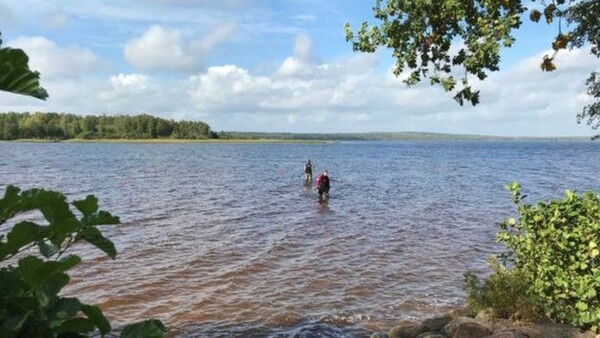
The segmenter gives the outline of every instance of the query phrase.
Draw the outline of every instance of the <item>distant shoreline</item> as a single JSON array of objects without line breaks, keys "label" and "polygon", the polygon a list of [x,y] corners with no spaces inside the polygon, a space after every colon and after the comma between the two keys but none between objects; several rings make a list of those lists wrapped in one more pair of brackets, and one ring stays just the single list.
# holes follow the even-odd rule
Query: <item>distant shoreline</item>
[{"label": "distant shoreline", "polygon": [[50,143],[55,142],[78,143],[282,143],[315,144],[361,141],[368,142],[402,141],[443,142],[591,142],[591,137],[572,136],[538,137],[516,136],[497,136],[462,134],[429,133],[421,132],[383,132],[361,133],[274,133],[252,132],[222,132],[220,136],[215,138],[188,139],[182,138],[85,138],[52,139],[36,138],[15,139],[11,142],[33,142]]},{"label": "distant shoreline", "polygon": [[287,143],[302,144],[313,144],[334,143],[337,141],[327,140],[315,140],[271,139],[67,139],[63,140],[53,139],[18,139],[14,140],[0,140],[0,142],[33,143],[146,143],[169,144],[194,143],[279,143],[283,144]]}]

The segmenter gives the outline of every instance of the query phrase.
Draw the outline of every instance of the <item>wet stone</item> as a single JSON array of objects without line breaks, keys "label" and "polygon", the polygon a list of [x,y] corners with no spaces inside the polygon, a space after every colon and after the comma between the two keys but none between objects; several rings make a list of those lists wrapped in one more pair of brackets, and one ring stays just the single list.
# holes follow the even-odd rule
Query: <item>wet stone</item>
[{"label": "wet stone", "polygon": [[486,337],[487,338],[529,338],[529,337],[516,330],[511,330],[509,331],[504,331],[498,332],[490,336]]},{"label": "wet stone", "polygon": [[453,320],[445,326],[443,330],[446,335],[451,338],[479,338],[486,337],[492,334],[490,330],[473,319],[465,317],[460,317]]},{"label": "wet stone", "polygon": [[442,317],[438,317],[427,319],[422,322],[423,325],[426,326],[428,331],[441,331],[447,324],[453,320],[454,319],[450,316],[446,316]]},{"label": "wet stone", "polygon": [[421,334],[427,332],[428,328],[421,324],[415,324],[411,325],[403,325],[392,328],[389,333],[389,338],[415,338]]},{"label": "wet stone", "polygon": [[447,338],[447,336],[445,334],[437,332],[426,332],[416,337],[419,338]]},{"label": "wet stone", "polygon": [[372,338],[389,338],[389,336],[385,333],[374,333],[369,337]]}]

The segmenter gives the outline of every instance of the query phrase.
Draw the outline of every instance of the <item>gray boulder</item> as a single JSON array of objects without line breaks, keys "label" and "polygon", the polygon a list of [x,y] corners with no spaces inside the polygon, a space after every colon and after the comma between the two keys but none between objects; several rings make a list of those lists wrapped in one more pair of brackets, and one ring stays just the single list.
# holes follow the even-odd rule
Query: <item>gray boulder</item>
[{"label": "gray boulder", "polygon": [[447,338],[447,336],[441,333],[431,332],[427,332],[422,334],[418,336],[416,337],[418,338]]},{"label": "gray boulder", "polygon": [[427,327],[421,324],[406,324],[398,326],[391,329],[389,333],[390,338],[415,338],[421,334],[428,331]]},{"label": "gray boulder", "polygon": [[376,332],[378,333],[374,333],[369,337],[372,338],[389,338],[389,337],[386,333],[382,333]]},{"label": "gray boulder", "polygon": [[444,327],[445,326],[454,319],[453,317],[449,316],[444,316],[442,317],[438,317],[427,319],[422,322],[423,325],[426,326],[428,331],[441,331]]},{"label": "gray boulder", "polygon": [[487,338],[529,338],[529,337],[516,330],[510,330],[508,331],[504,331],[498,332],[490,336],[486,337]]},{"label": "gray boulder", "polygon": [[582,333],[577,329],[573,327],[567,325],[555,324],[532,324],[534,325],[529,325],[518,327],[518,330],[525,335],[530,338],[582,338],[595,337],[591,332]]},{"label": "gray boulder", "polygon": [[492,331],[487,327],[479,323],[472,318],[464,317],[460,317],[455,319],[450,322],[443,328],[443,332],[450,338],[479,338],[486,337],[492,334]]}]

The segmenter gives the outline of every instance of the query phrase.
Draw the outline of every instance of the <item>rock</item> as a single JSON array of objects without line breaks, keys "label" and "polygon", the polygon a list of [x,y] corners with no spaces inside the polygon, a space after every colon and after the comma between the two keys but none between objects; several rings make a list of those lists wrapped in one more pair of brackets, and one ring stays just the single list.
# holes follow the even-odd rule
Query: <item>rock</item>
[{"label": "rock", "polygon": [[486,337],[487,338],[529,338],[529,337],[516,330],[509,330],[507,331],[502,331]]},{"label": "rock", "polygon": [[447,336],[445,334],[433,332],[427,332],[422,334],[418,336],[416,337],[418,338],[447,338]]},{"label": "rock", "polygon": [[[520,322],[516,322],[512,320],[506,319],[497,319],[489,323],[488,329],[489,327],[493,332],[497,332],[510,331],[514,330],[526,324]],[[483,322],[478,320],[478,322],[482,323]]]},{"label": "rock", "polygon": [[493,317],[490,311],[486,310],[482,310],[475,316],[475,320],[480,321],[488,322],[492,322],[493,321]]},{"label": "rock", "polygon": [[488,336],[492,334],[492,331],[487,327],[479,323],[471,318],[464,317],[460,317],[453,320],[444,327],[443,331],[448,337],[453,338],[480,338]]},{"label": "rock", "polygon": [[378,333],[374,333],[369,337],[372,338],[388,338],[389,336],[385,333],[380,333],[376,332]]},{"label": "rock", "polygon": [[557,324],[533,324],[516,328],[523,334],[530,338],[582,338],[593,337],[593,334],[589,333],[582,333],[577,329],[573,327],[567,325]]},{"label": "rock", "polygon": [[466,307],[460,307],[462,308],[458,308],[450,310],[444,313],[442,317],[450,317],[454,319],[461,317],[465,317],[469,316],[470,312],[470,310]]},{"label": "rock", "polygon": [[445,316],[441,317],[438,317],[427,319],[422,322],[422,326],[423,325],[427,327],[427,331],[441,331],[443,328],[445,326],[454,319],[453,317],[449,316]]},{"label": "rock", "polygon": [[421,324],[414,324],[410,325],[405,325],[397,326],[393,328],[389,331],[389,338],[415,338],[421,334],[428,331],[427,327]]}]

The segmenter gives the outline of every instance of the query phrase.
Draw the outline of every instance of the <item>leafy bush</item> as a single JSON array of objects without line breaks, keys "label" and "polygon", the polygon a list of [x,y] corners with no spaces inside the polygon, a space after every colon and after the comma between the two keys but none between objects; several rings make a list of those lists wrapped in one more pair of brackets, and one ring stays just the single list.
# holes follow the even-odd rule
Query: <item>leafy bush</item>
[{"label": "leafy bush", "polygon": [[557,321],[596,331],[600,328],[600,252],[598,246],[600,242],[600,196],[590,192],[579,196],[571,191],[566,191],[564,199],[538,203],[531,205],[524,203],[520,185],[515,182],[507,186],[518,209],[519,219],[509,218],[502,222],[498,240],[506,246],[509,251],[505,257],[524,278],[529,281],[528,294],[534,298],[538,306],[548,315]]},{"label": "leafy bush", "polygon": [[[118,224],[120,219],[105,211],[98,210],[97,198],[90,194],[86,199],[72,202],[80,214],[79,218],[71,211],[64,195],[58,192],[35,189],[23,191],[13,186],[9,186],[0,202],[0,226],[18,215],[37,210],[42,214],[47,223],[43,225],[30,221],[22,220],[10,227],[8,233],[0,233],[0,262],[4,263],[0,271],[0,337],[55,337],[59,338],[84,337],[98,331],[102,337],[111,332],[111,326],[98,307],[82,303],[76,298],[62,297],[57,294],[70,282],[67,271],[77,265],[81,260],[80,256],[65,253],[77,242],[86,242],[95,246],[114,260],[117,254],[114,244],[103,236],[98,226],[103,225]],[[125,338],[142,337],[146,338],[163,337],[167,330],[159,320],[149,320],[126,326],[120,336]],[[40,255],[34,255],[36,246]],[[26,253],[30,255],[15,260]]]},{"label": "leafy bush", "polygon": [[497,263],[495,259],[492,259],[489,264],[493,273],[482,282],[474,273],[470,272],[465,273],[464,278],[467,295],[467,300],[468,308],[473,316],[483,310],[489,311],[494,318],[501,318],[520,319],[528,321],[534,320],[537,316],[537,310],[534,302],[528,294],[528,290],[529,282],[523,274],[517,269],[507,269]]}]

